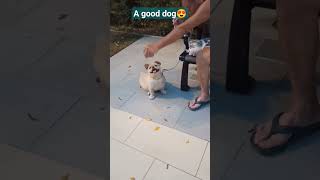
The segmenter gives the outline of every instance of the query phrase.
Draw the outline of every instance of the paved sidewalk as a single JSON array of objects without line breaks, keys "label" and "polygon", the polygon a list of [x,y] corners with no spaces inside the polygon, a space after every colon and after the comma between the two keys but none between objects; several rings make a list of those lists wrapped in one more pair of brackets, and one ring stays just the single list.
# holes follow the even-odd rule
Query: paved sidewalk
[{"label": "paved sidewalk", "polygon": [[174,69],[168,72],[164,72],[167,82],[167,95],[158,94],[154,100],[149,100],[147,93],[139,88],[139,84],[138,80],[141,71],[145,71],[144,64],[159,60],[162,64],[162,68],[170,69],[178,63],[178,58],[184,47],[183,42],[179,41],[163,49],[153,58],[145,59],[142,52],[145,45],[159,39],[159,37],[148,37],[143,37],[112,57],[110,63],[111,71],[110,75],[111,133],[111,180],[123,179],[150,180],[175,180],[179,179],[190,180],[210,180],[210,106],[206,106],[200,110],[192,113],[187,107],[187,103],[198,94],[199,85],[196,79],[195,65],[190,67],[189,82],[192,89],[186,92],[180,90],[181,63]]},{"label": "paved sidewalk", "polygon": [[253,150],[249,142],[249,135],[247,132],[255,123],[259,123],[273,118],[275,114],[281,111],[285,111],[290,102],[290,87],[287,79],[285,66],[281,60],[277,47],[277,31],[271,26],[275,19],[275,11],[259,8],[254,9],[252,23],[250,55],[250,74],[258,81],[256,89],[251,95],[243,96],[226,92],[224,86],[226,61],[227,57],[229,32],[230,25],[233,6],[233,0],[225,0],[213,15],[214,23],[214,33],[213,37],[215,44],[214,48],[215,56],[213,56],[216,75],[215,76],[215,83],[214,92],[216,99],[216,105],[213,110],[214,118],[214,129],[212,129],[215,138],[213,142],[215,155],[214,160],[213,179],[218,180],[236,180],[240,179],[251,180],[289,179],[294,180],[306,179],[311,180],[319,179],[320,175],[318,169],[320,162],[318,153],[320,147],[319,134],[306,139],[301,143],[289,148],[287,152],[279,156],[270,158],[262,157]]},{"label": "paved sidewalk", "polygon": [[166,86],[167,90],[167,94],[165,95],[157,94],[157,97],[153,100],[149,100],[146,92],[139,88],[139,84],[138,80],[141,71],[145,71],[144,64],[159,60],[162,64],[162,68],[170,69],[178,63],[178,57],[184,49],[183,41],[179,41],[159,51],[159,53],[154,57],[146,60],[143,55],[143,49],[146,44],[157,40],[160,37],[143,37],[115,55],[111,57],[110,64],[110,106],[139,116],[145,118],[149,118],[158,123],[178,130],[200,138],[205,140],[210,141],[210,105],[208,105],[198,111],[192,112],[187,107],[187,103],[198,95],[199,91],[199,85],[196,78],[195,66],[190,65],[189,76],[189,83],[192,88],[190,91],[186,92],[180,90],[180,82],[182,63],[178,64],[176,68],[168,72],[164,72],[167,82]]}]

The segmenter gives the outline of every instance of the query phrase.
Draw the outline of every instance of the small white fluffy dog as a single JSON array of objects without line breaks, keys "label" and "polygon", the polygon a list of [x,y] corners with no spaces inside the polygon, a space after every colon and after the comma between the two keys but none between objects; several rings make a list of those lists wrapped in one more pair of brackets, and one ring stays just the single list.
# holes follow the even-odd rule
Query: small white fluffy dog
[{"label": "small white fluffy dog", "polygon": [[161,68],[161,63],[158,61],[153,62],[155,63],[149,64],[145,64],[145,69],[146,67],[147,72],[142,72],[141,71],[139,80],[140,86],[140,88],[145,89],[143,90],[148,91],[149,99],[154,99],[155,97],[155,92],[157,91],[161,91],[162,94],[166,94],[165,88],[166,80],[163,74],[163,72]]}]

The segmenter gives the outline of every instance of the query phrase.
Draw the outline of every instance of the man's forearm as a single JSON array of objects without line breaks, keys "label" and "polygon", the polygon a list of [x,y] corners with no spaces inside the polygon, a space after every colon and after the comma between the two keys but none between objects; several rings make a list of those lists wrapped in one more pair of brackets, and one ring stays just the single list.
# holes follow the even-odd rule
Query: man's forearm
[{"label": "man's forearm", "polygon": [[157,44],[158,49],[160,49],[176,41],[182,37],[183,37],[183,35],[187,32],[185,31],[178,26],[178,27],[173,29],[169,34],[162,38],[161,39]]},{"label": "man's forearm", "polygon": [[203,23],[209,19],[210,15],[210,0],[206,0],[205,2],[201,4],[201,5],[193,16],[192,16],[184,22],[172,30],[169,34],[162,38],[161,39],[157,44],[158,49],[160,49],[174,42],[183,37],[183,36],[186,32],[190,32],[193,28]]}]

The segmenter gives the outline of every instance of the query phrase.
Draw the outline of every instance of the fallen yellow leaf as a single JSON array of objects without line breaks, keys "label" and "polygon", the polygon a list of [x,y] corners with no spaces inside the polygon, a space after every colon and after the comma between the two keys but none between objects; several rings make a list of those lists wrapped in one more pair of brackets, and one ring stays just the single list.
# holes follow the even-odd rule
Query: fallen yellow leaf
[{"label": "fallen yellow leaf", "polygon": [[160,129],[160,127],[158,126],[153,130],[155,131],[159,131]]},{"label": "fallen yellow leaf", "polygon": [[130,177],[130,180],[135,180],[135,177]]}]

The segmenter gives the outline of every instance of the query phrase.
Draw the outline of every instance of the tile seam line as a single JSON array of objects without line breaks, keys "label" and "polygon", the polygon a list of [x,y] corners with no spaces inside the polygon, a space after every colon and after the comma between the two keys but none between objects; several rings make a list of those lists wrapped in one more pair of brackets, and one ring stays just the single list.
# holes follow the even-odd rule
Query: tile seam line
[{"label": "tile seam line", "polygon": [[140,125],[143,121],[143,119],[140,120],[140,121],[136,126],[130,133],[127,138],[122,142],[124,143],[128,142],[127,141],[132,135]]},{"label": "tile seam line", "polygon": [[168,163],[167,162],[156,157],[146,153],[142,151],[135,147],[128,144],[124,143],[117,139],[111,137],[111,139],[112,139],[131,149],[132,149],[141,153],[144,155],[149,157],[160,161],[166,164],[168,164],[173,167],[187,174],[200,180],[201,180],[200,178],[195,176],[189,172],[187,172],[184,170]]},{"label": "tile seam line", "polygon": [[[165,127],[171,130],[173,130],[182,134],[186,135],[191,136],[191,137],[201,141],[203,141],[207,143],[209,142],[210,143],[211,141],[206,140],[190,134],[179,130],[172,127],[167,126],[163,124],[153,121],[149,121],[157,125],[160,125]],[[122,111],[133,115],[136,116],[141,119],[141,123],[140,121],[138,125],[137,126],[137,127],[140,126],[140,123],[141,125],[144,120],[145,122],[145,118],[143,118],[139,116],[129,112],[121,110],[122,109],[118,109]]]},{"label": "tile seam line", "polygon": [[17,74],[23,73],[28,70],[28,67],[31,67],[36,64],[40,62],[41,62],[42,59],[45,59],[45,57],[53,52],[55,52],[55,51],[59,45],[67,41],[66,37],[62,36],[61,36],[56,40],[55,40],[53,44],[51,44],[48,48],[44,50],[44,52],[37,57],[30,63],[23,66],[18,70]]},{"label": "tile seam line", "polygon": [[[187,108],[188,107],[184,107],[184,108],[180,114],[176,122],[173,127],[173,128],[177,129],[176,128],[178,124],[182,119],[182,116],[185,111]],[[186,100],[187,102],[189,101],[187,100]]]},{"label": "tile seam line", "polygon": [[[119,107],[117,108],[121,109],[129,100],[131,100],[134,96],[135,95],[138,93],[134,91],[133,94],[130,95],[128,99],[121,103]],[[126,112],[126,111],[125,110],[125,112]],[[128,111],[128,113],[129,113],[129,112]],[[131,113],[130,112],[130,114],[131,114]]]},{"label": "tile seam line", "polygon": [[58,124],[58,122],[64,118],[78,103],[79,105],[80,100],[84,97],[80,96],[63,112],[63,113],[46,129],[40,134],[36,137],[33,140],[30,145],[28,149],[33,149],[33,148],[40,139],[48,134],[50,131],[51,130]]},{"label": "tile seam line", "polygon": [[220,177],[221,180],[224,180],[231,169],[233,164],[236,160],[246,143],[246,140],[243,140],[235,154],[234,154],[232,159],[228,164],[225,171],[224,171]]},{"label": "tile seam line", "polygon": [[195,176],[198,176],[198,173],[203,161],[204,156],[207,150],[208,146],[209,143],[207,143],[202,156],[197,170]]},{"label": "tile seam line", "polygon": [[[183,133],[187,134],[191,136],[196,137],[202,140],[209,142],[211,142],[211,137],[208,141],[207,139],[195,136],[190,133],[183,131],[178,129],[177,126],[180,121],[182,121],[182,118],[181,118],[184,112],[187,108],[186,106],[183,110],[183,112],[179,115],[178,119],[173,127],[171,127],[171,128]],[[164,125],[166,123],[160,124],[166,126]],[[167,125],[166,127],[168,127]]]},{"label": "tile seam line", "polygon": [[145,179],[149,172],[156,160],[155,157],[152,162],[147,171],[143,177],[142,180],[146,180]]},{"label": "tile seam line", "polygon": [[15,22],[9,24],[11,25],[8,25],[12,28],[13,27],[15,27],[24,20],[24,19],[32,14],[38,10],[43,6],[43,4],[47,3],[47,0],[40,0],[36,2],[35,5],[29,8],[22,13],[17,17]]}]

